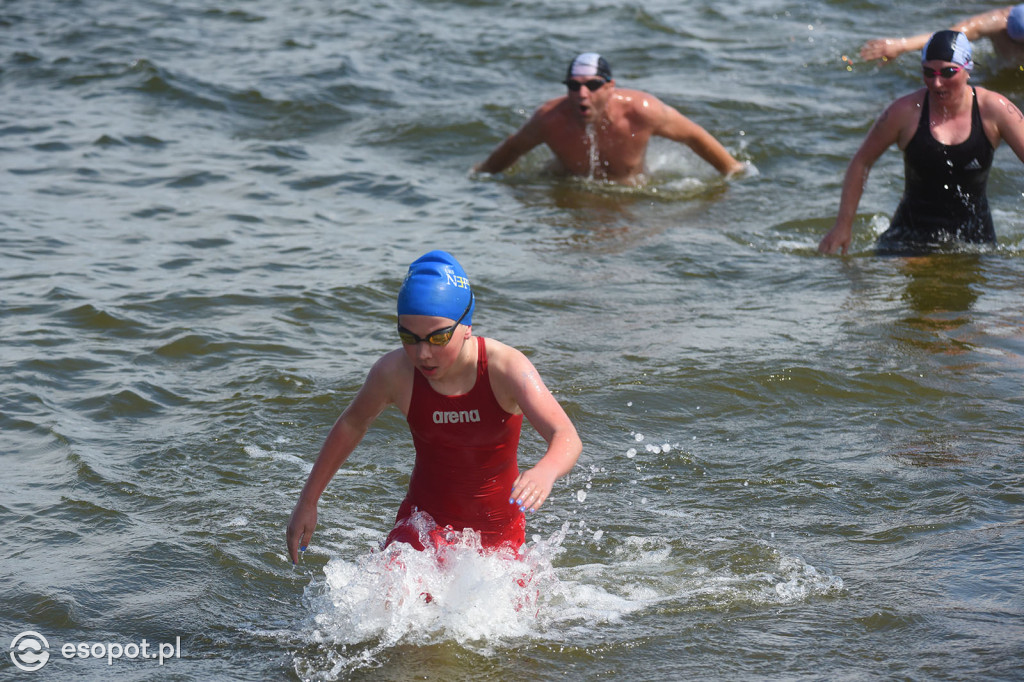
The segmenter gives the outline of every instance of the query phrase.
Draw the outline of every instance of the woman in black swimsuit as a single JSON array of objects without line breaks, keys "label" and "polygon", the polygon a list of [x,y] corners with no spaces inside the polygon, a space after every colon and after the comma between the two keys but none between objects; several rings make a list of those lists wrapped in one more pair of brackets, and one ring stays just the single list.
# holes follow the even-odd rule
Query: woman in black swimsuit
[{"label": "woman in black swimsuit", "polygon": [[1024,114],[1003,95],[967,83],[972,65],[970,43],[962,33],[948,30],[935,33],[921,52],[925,87],[896,100],[881,115],[851,161],[845,175],[839,210],[833,229],[820,241],[819,250],[824,253],[847,252],[851,242],[852,225],[870,168],[886,149],[895,143],[905,154],[905,192],[887,231],[880,236],[878,246],[881,252],[921,251],[935,245],[951,242],[994,243],[995,239],[985,188],[995,148],[1004,139],[1024,163]]}]

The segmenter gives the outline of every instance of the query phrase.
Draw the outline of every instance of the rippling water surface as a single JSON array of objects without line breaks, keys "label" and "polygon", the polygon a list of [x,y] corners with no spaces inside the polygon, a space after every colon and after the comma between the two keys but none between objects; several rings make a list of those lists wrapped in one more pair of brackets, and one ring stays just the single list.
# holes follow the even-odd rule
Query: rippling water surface
[{"label": "rippling water surface", "polygon": [[[0,662],[5,674],[43,679],[620,679],[1019,679],[1024,652],[1024,453],[1023,167],[1004,144],[989,181],[999,247],[912,259],[875,257],[871,247],[902,191],[902,160],[892,150],[875,166],[860,210],[852,257],[823,258],[814,249],[834,217],[844,167],[882,107],[920,83],[913,55],[880,67],[853,58],[868,37],[937,28],[989,6],[970,1],[953,10],[902,2],[503,2],[386,0],[352,5],[321,0],[202,2],[9,0],[0,5],[0,402],[1,634],[5,646],[26,630],[46,636],[51,660],[34,675]],[[477,556],[470,537],[441,557],[376,550],[404,493],[413,457],[407,428],[398,413],[385,413],[323,496],[317,536],[297,569],[284,554],[284,526],[325,433],[379,355],[393,347],[394,298],[407,263],[432,247],[455,252],[473,278],[479,302],[475,330],[527,351],[575,422],[586,445],[579,464],[529,522],[525,561]],[[755,171],[726,183],[686,148],[655,139],[647,184],[629,189],[545,176],[546,150],[536,150],[503,177],[473,177],[468,169],[552,96],[573,53],[594,49],[608,56],[619,84],[651,91],[706,127]],[[974,80],[1024,105],[1024,77],[979,42]],[[131,644],[180,643],[166,661],[66,657],[62,645]],[[535,462],[541,441],[528,430],[520,460]]]}]

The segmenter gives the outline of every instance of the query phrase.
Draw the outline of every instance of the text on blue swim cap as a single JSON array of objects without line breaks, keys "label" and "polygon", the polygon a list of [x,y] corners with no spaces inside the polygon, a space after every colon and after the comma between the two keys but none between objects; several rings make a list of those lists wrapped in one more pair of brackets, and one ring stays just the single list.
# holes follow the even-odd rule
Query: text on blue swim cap
[{"label": "text on blue swim cap", "polygon": [[446,269],[447,283],[459,288],[463,288],[468,289],[470,286],[468,278],[463,276],[456,275],[451,271]]}]

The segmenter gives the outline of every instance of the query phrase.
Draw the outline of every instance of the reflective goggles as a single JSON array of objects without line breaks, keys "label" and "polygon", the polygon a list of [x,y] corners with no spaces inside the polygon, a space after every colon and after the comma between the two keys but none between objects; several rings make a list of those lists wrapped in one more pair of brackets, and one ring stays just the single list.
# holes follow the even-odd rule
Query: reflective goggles
[{"label": "reflective goggles", "polygon": [[937,70],[926,67],[922,67],[923,76],[927,79],[939,76],[943,79],[950,79],[965,68],[961,66],[949,66]]},{"label": "reflective goggles", "polygon": [[570,79],[564,81],[564,83],[570,92],[578,92],[584,86],[592,92],[599,89],[609,81],[597,78],[582,82]]},{"label": "reflective goggles", "polygon": [[474,298],[471,292],[471,297],[463,313],[453,325],[436,330],[428,334],[422,338],[413,333],[398,323],[397,329],[401,342],[405,345],[415,345],[421,342],[426,342],[432,345],[439,346],[444,346],[449,343],[456,329],[468,313],[473,303]]}]

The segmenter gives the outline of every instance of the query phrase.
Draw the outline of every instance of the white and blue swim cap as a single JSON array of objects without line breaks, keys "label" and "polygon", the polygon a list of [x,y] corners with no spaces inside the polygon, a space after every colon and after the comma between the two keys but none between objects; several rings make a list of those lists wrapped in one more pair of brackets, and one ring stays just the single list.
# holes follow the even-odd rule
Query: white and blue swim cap
[{"label": "white and blue swim cap", "polygon": [[971,43],[963,33],[947,29],[934,33],[922,49],[922,62],[931,61],[945,61],[960,65],[969,70],[973,68]]},{"label": "white and blue swim cap", "polygon": [[608,63],[603,57],[596,53],[590,52],[577,55],[570,63],[567,72],[566,80],[570,80],[576,77],[588,77],[597,76],[603,78],[607,81],[612,80],[612,75],[610,67]]},{"label": "white and blue swim cap", "polygon": [[1010,38],[1016,42],[1024,42],[1024,4],[1020,4],[1015,6],[1011,9],[1007,18],[1007,24],[1006,29]]},{"label": "white and blue swim cap", "polygon": [[468,277],[462,267],[454,257],[442,250],[434,250],[423,255],[411,264],[398,294],[397,315],[418,315],[447,318],[469,326],[472,322],[472,315],[475,305]]}]

